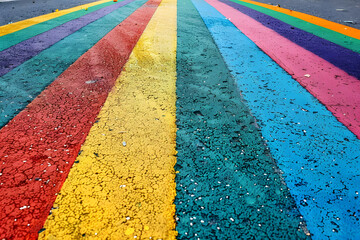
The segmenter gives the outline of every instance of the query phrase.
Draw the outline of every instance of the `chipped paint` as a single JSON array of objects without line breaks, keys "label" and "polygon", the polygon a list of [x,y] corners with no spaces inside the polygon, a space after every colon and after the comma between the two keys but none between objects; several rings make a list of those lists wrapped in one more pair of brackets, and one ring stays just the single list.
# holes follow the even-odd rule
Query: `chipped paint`
[{"label": "chipped paint", "polygon": [[53,81],[82,55],[116,26],[125,19],[138,8],[144,4],[147,0],[136,0],[97,20],[91,23],[53,45],[11,71],[0,78],[0,127],[2,127],[24,108]]},{"label": "chipped paint", "polygon": [[[75,8],[1,27],[0,32],[9,31],[0,41],[7,41],[3,46],[14,46],[12,55],[17,57],[19,65],[0,79],[0,239],[60,239],[175,239],[178,233],[180,239],[290,239],[359,238],[359,188],[360,144],[358,139],[312,96],[317,98],[356,134],[358,127],[358,57],[335,43],[353,47],[358,52],[357,42],[346,36],[336,34],[277,11],[274,6],[264,11],[245,0],[248,7],[226,0],[205,0],[220,9],[227,9],[223,16],[202,0],[185,0],[164,0],[157,10],[160,0],[135,0],[127,5],[92,22],[95,10],[104,11],[120,3],[101,1],[83,9]],[[247,35],[310,92],[308,92],[242,34]],[[336,57],[347,69],[330,63]],[[60,41],[59,28],[70,34]],[[328,38],[328,42],[309,33],[318,30],[317,35]],[[76,24],[85,19],[90,20],[82,25]],[[0,67],[8,66],[8,59]]]},{"label": "chipped paint", "polygon": [[[176,132],[175,120],[176,40],[176,0],[163,0],[134,49],[125,67],[98,116],[98,121],[94,124],[68,177],[55,203],[55,208],[43,228],[47,229],[40,234],[40,239],[51,239],[55,237],[61,239],[97,236],[102,239],[150,239],[175,239],[176,234],[174,216],[176,207],[173,203],[175,196],[175,174],[174,167],[176,160],[175,142]],[[153,1],[154,8],[158,1]]]},{"label": "chipped paint", "polygon": [[[360,204],[358,196],[360,177],[358,169],[360,165],[360,140],[343,125],[337,121],[335,117],[307,91],[303,88],[244,35],[228,20],[212,7],[202,0],[193,0],[196,6],[213,37],[247,102],[257,120],[272,155],[283,172],[285,181],[298,207],[306,222],[313,239],[336,238],[336,239],[351,238],[356,239],[360,238],[358,230],[360,226],[359,216],[360,212],[358,207]],[[233,36],[229,39],[225,36]]]},{"label": "chipped paint", "polygon": [[[87,135],[116,79],[155,10],[152,4],[145,4],[122,22],[81,57],[32,102],[26,109],[19,114],[8,124],[0,130],[0,157],[2,161],[0,165],[0,186],[1,190],[0,201],[0,213],[6,213],[0,215],[0,239],[35,239],[39,231],[46,231],[42,227],[49,213],[54,201],[76,158],[80,154],[79,150]],[[25,210],[24,206],[29,206]]]},{"label": "chipped paint", "polygon": [[285,184],[262,138],[254,118],[238,92],[234,80],[224,62],[221,55],[204,23],[195,8],[189,0],[178,1],[178,10],[177,91],[177,142],[178,158],[176,168],[179,172],[176,177],[177,189],[176,205],[177,211],[177,228],[180,239],[308,239],[305,233],[305,225]]}]

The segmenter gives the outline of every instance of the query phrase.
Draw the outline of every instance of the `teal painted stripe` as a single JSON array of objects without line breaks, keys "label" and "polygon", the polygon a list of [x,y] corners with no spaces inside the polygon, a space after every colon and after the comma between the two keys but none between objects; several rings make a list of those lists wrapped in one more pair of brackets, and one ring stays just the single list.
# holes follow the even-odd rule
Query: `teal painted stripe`
[{"label": "teal painted stripe", "polygon": [[47,86],[53,81],[84,53],[116,26],[146,2],[148,0],[137,0],[120,8],[100,19],[95,21],[71,35],[65,38],[13,70],[0,78],[0,128],[8,122],[30,102]]},{"label": "teal painted stripe", "polygon": [[179,171],[176,177],[176,190],[177,230],[181,239],[308,239],[303,230],[304,226],[294,202],[282,180],[277,168],[262,139],[254,118],[242,100],[239,92],[210,34],[190,0],[178,1],[177,77],[177,152],[177,162],[175,169]]},{"label": "teal painted stripe", "polygon": [[47,21],[37,24],[21,30],[8,34],[0,37],[0,51],[2,51],[25,40],[40,34],[67,22],[85,15],[110,5],[114,4],[114,2],[109,2],[101,4],[91,7],[89,7],[87,11],[83,10],[79,10]]},{"label": "teal painted stripe", "polygon": [[204,21],[211,33],[227,64],[253,113],[257,119],[272,154],[282,170],[284,171],[285,181],[295,199],[300,211],[304,217],[313,239],[360,239],[360,223],[359,219],[360,211],[360,201],[358,193],[360,189],[360,140],[344,126],[321,104],[275,63],[229,21],[212,7],[201,0],[193,0]]},{"label": "teal painted stripe", "polygon": [[[321,38],[305,31],[299,28],[293,28],[288,24],[268,15],[244,6],[235,3],[228,0],[219,0],[254,19],[262,24],[266,27],[273,30],[294,43],[315,54],[327,61],[340,68],[349,74],[359,79],[360,79],[360,54],[327,40]],[[360,44],[359,49],[360,51]]]}]

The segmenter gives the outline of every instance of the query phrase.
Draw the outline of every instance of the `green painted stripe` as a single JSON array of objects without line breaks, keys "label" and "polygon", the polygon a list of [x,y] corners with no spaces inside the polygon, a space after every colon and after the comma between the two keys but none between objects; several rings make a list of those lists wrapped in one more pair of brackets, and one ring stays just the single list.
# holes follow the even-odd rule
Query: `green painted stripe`
[{"label": "green painted stripe", "polygon": [[244,6],[255,10],[268,15],[286,23],[310,33],[327,40],[349,49],[356,52],[360,53],[360,40],[342,34],[335,31],[330,30],[330,29],[319,26],[289,15],[282,13],[263,7],[248,3],[237,0],[229,0],[231,1]]},{"label": "green painted stripe", "polygon": [[105,16],[91,23],[53,45],[36,56],[27,61],[0,78],[0,127],[4,126],[11,119],[24,108],[42,91],[83,54],[95,44],[104,36],[137,9],[144,4],[148,0],[135,0]]},{"label": "green painted stripe", "polygon": [[268,144],[270,151],[284,174],[285,181],[290,190],[314,240],[333,239],[360,239],[360,221],[353,216],[359,213],[360,200],[358,196],[360,177],[360,140],[334,117],[324,106],[259,48],[218,11],[203,0],[192,0],[209,30],[227,65],[232,72],[238,86],[261,127],[261,131]]},{"label": "green painted stripe", "polygon": [[0,37],[0,52],[12,46],[30,38],[40,34],[74,19],[78,18],[87,14],[108,6],[114,4],[114,2],[108,2],[91,7],[86,10],[84,9],[80,10],[46,21],[29,27]]},{"label": "green painted stripe", "polygon": [[176,142],[178,151],[176,168],[179,172],[176,177],[177,196],[175,201],[177,212],[177,229],[180,239],[302,239],[309,238],[299,229],[300,215],[286,186],[282,182],[276,166],[265,145],[260,132],[256,125],[256,121],[243,101],[232,77],[214,41],[199,14],[189,0],[178,1],[177,77],[177,138]]}]

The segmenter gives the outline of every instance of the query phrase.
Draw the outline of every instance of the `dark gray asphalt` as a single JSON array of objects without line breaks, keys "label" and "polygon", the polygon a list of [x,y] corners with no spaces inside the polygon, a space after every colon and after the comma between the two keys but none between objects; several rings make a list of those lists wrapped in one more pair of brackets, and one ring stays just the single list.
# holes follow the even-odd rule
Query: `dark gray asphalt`
[{"label": "dark gray asphalt", "polygon": [[4,25],[11,22],[15,22],[29,18],[53,12],[54,10],[59,9],[59,10],[66,9],[80,5],[93,2],[97,0],[18,0],[14,1],[4,0],[0,0],[0,25]]},{"label": "dark gray asphalt", "polygon": [[[355,28],[360,29],[360,0],[253,0],[255,1],[275,5],[280,4],[281,7],[305,13],[316,16],[335,22],[350,26]],[[352,21],[355,23],[347,23],[343,21]]]},{"label": "dark gray asphalt", "polygon": [[[282,7],[310,14],[356,28],[360,29],[360,0],[257,0],[255,1],[274,5],[278,4]],[[94,0],[18,0],[14,1],[12,0],[0,0],[0,25],[4,25],[10,22],[14,22],[52,12],[56,9],[65,9],[96,1]],[[347,23],[343,21],[352,21],[355,23]],[[336,9],[344,9],[340,11]]]}]

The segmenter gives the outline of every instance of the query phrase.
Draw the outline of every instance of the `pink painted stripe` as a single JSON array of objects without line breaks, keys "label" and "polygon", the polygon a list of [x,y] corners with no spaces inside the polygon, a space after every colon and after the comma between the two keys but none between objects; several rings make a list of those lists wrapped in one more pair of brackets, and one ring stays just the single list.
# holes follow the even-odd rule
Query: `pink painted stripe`
[{"label": "pink painted stripe", "polygon": [[240,30],[248,37],[261,49],[275,61],[293,77],[297,81],[331,111],[336,118],[341,122],[360,139],[360,81],[318,56],[287,39],[248,16],[225,4],[216,0],[205,0],[227,18]]}]

